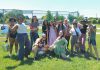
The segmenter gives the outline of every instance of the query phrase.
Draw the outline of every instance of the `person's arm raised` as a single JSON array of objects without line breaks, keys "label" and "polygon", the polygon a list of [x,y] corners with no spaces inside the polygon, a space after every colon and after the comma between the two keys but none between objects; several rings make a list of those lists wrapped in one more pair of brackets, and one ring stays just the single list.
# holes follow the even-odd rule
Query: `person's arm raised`
[{"label": "person's arm raised", "polygon": [[11,29],[11,27],[9,27],[11,31],[16,31],[18,29],[18,25],[14,25]]}]

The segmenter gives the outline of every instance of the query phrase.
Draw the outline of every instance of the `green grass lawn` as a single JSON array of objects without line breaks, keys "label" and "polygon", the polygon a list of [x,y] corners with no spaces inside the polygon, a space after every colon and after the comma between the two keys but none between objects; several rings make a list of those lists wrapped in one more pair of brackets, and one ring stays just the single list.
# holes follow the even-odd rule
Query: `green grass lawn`
[{"label": "green grass lawn", "polygon": [[96,24],[97,29],[99,27],[100,29],[100,24]]},{"label": "green grass lawn", "polygon": [[[0,57],[0,70],[100,70],[100,61],[95,60],[93,57],[90,57],[90,59],[85,58],[83,55],[79,57],[78,56],[69,58],[71,59],[70,61],[68,60],[57,59],[56,57],[54,58],[50,58],[52,59],[47,58],[47,57],[42,59],[38,61],[34,61],[31,59],[27,60],[26,58],[25,61],[21,62],[16,60],[17,57],[15,53],[14,52],[13,50],[13,54],[14,53],[13,57],[11,58],[8,57],[8,52],[4,51],[3,52],[2,45],[4,44],[3,40],[4,42],[5,38],[0,38],[0,54],[1,52]],[[100,45],[99,47],[100,41],[100,35],[97,35],[97,47],[100,55]],[[32,52],[30,56],[32,59],[33,55]]]},{"label": "green grass lawn", "polygon": [[100,32],[100,29],[97,29],[96,32]]},{"label": "green grass lawn", "polygon": [[[0,70],[100,70],[100,60],[98,61],[94,58],[93,57],[85,58],[84,55],[72,57],[70,57],[70,60],[65,60],[59,59],[55,57],[54,57],[50,59],[48,57],[42,58],[42,59],[38,61],[34,61],[32,60],[33,56],[33,52],[32,54],[31,52],[30,59],[27,60],[26,58],[25,60],[21,62],[17,60],[17,57],[14,51],[12,52],[14,53],[12,58],[9,58],[8,55],[9,53],[3,50],[2,45],[4,45],[5,38],[0,37]],[[97,46],[99,54],[99,58],[100,56],[100,35],[95,36],[97,37],[96,42],[97,40]],[[86,43],[86,47],[88,47],[87,42]],[[39,31],[41,32],[41,30]],[[41,35],[41,33],[39,34]]]}]

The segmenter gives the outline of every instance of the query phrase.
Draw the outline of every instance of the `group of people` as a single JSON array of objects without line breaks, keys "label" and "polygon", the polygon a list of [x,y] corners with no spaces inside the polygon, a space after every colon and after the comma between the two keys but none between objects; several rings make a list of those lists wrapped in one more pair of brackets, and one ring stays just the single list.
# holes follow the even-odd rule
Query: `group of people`
[{"label": "group of people", "polygon": [[[74,52],[81,53],[85,54],[87,50],[85,45],[86,39],[87,33],[88,35],[88,47],[90,51],[90,52],[92,56],[92,45],[93,47],[98,61],[99,58],[98,53],[96,46],[96,26],[93,26],[91,23],[91,21],[83,20],[82,20],[79,22],[78,23],[76,19],[73,20],[72,25],[70,25],[67,19],[64,19],[64,21],[58,20],[60,21],[52,21],[48,22],[47,20],[44,20],[42,26],[42,35],[43,36],[39,37],[38,32],[39,28],[38,27],[39,25],[37,17],[35,16],[32,17],[32,21],[30,25],[29,24],[30,30],[30,39],[27,31],[27,27],[24,22],[22,16],[20,16],[16,19],[14,18],[10,18],[9,21],[9,30],[7,36],[7,42],[9,38],[10,50],[9,48],[10,55],[9,53],[10,58],[12,55],[12,51],[14,43],[15,45],[15,50],[19,60],[23,60],[25,55],[26,58],[28,58],[28,54],[29,56],[32,51],[34,54],[34,59],[38,59],[38,58],[47,54],[50,56],[53,54],[63,59],[67,59],[67,55],[66,54],[69,50],[70,54],[68,55],[72,56],[76,53]],[[69,45],[70,42],[68,41],[71,41],[71,51]]]}]

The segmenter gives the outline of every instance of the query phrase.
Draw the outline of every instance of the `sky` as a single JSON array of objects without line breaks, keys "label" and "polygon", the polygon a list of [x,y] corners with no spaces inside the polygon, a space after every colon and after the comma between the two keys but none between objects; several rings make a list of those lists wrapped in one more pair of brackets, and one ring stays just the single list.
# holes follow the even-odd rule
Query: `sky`
[{"label": "sky", "polygon": [[48,11],[46,10],[57,11],[68,11],[72,12],[75,11],[79,11],[80,15],[82,15],[86,17],[100,17],[100,0],[0,0],[0,9],[15,9],[30,10],[43,10]]}]

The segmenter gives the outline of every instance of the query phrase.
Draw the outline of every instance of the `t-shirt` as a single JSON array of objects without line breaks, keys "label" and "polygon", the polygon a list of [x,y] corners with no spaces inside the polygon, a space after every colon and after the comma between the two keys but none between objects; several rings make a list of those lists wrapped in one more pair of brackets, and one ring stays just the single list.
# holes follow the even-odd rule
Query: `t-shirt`
[{"label": "t-shirt", "polygon": [[[38,22],[34,22],[30,24],[30,29],[36,28],[40,25],[39,24]],[[34,30],[34,32],[37,32],[37,30]],[[32,31],[31,30],[31,32],[32,32]]]},{"label": "t-shirt", "polygon": [[21,23],[23,24],[15,24],[18,25],[17,33],[27,33],[27,25],[26,27],[25,23]]},{"label": "t-shirt", "polygon": [[58,34],[60,32],[58,31],[63,31],[65,29],[63,24],[61,27],[59,24],[57,27]]},{"label": "t-shirt", "polygon": [[[81,35],[81,31],[80,31],[79,27],[75,28],[72,28],[70,31],[71,34],[73,35],[77,35],[76,32],[77,30],[78,35]],[[75,30],[76,30],[76,31],[75,32]]]},{"label": "t-shirt", "polygon": [[86,34],[87,28],[88,26],[87,25],[83,25],[83,28],[80,29],[82,34]]}]

